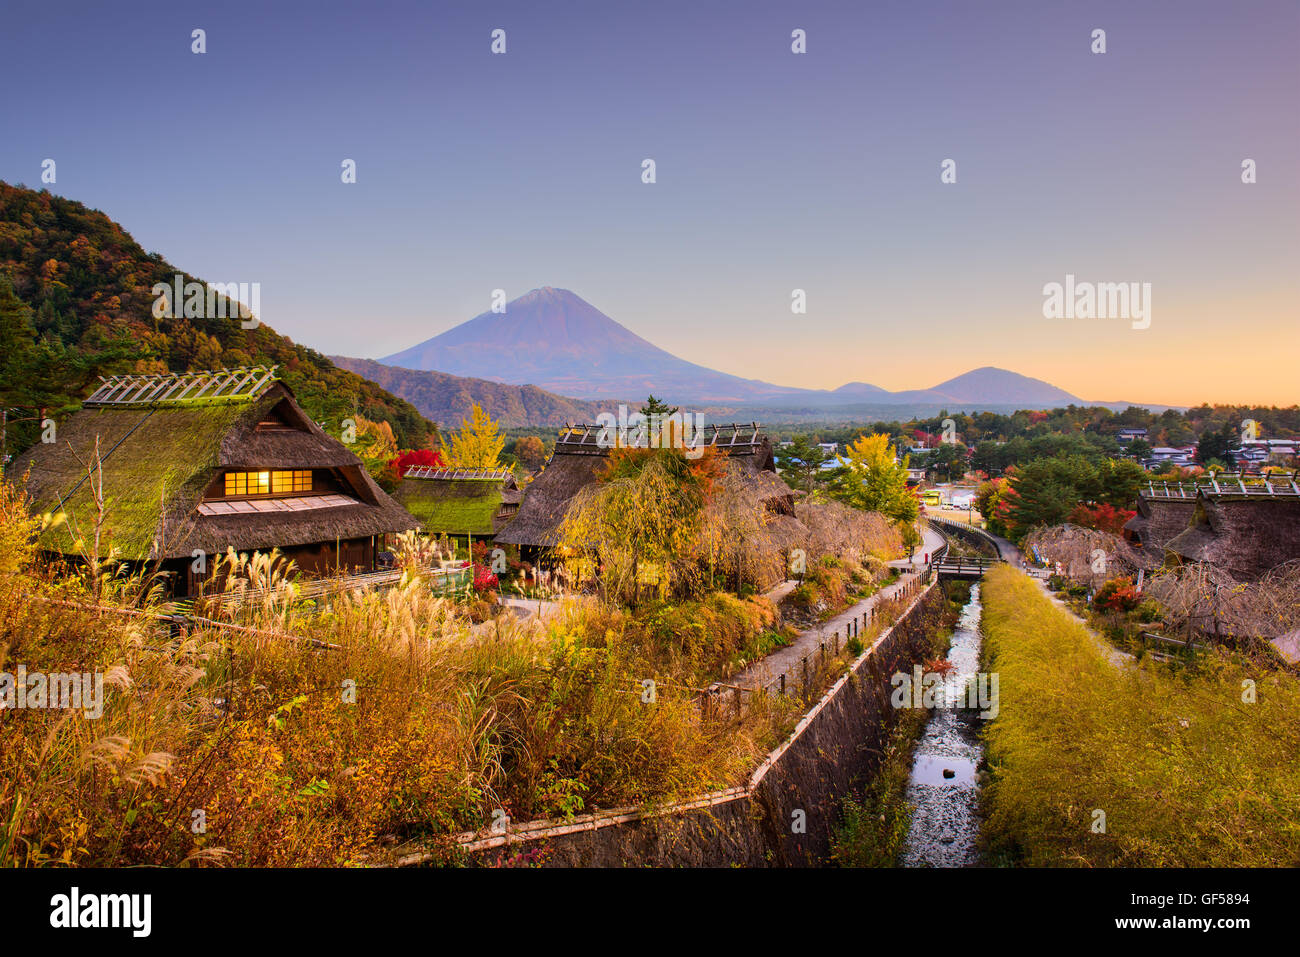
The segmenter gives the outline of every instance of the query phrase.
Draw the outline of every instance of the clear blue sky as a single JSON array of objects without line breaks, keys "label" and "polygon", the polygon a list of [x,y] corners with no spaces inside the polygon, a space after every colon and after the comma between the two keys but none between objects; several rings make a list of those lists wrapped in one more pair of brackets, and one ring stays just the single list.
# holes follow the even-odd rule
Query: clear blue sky
[{"label": "clear blue sky", "polygon": [[[1300,341],[1300,2],[703,3],[42,3],[8,0],[0,40],[0,179],[39,187],[42,159],[57,160],[56,192],[106,211],[150,250],[211,281],[260,281],[264,321],[323,352],[378,357],[418,342],[486,309],[494,287],[514,297],[540,285],[568,287],[658,346],[722,370],[794,385],[833,387],[856,378],[891,388],[924,387],[981,364],[1037,375],[1086,398],[1300,402],[1294,367]],[[1044,320],[1041,287],[1070,272],[1083,279],[1153,283],[1153,326],[1138,332],[1121,320]],[[790,315],[790,291],[807,289],[808,315]],[[939,162],[957,159],[958,184],[940,185]],[[1241,185],[1240,162],[1256,159],[1260,182]],[[490,31],[505,28],[509,52],[490,54]],[[807,30],[808,54],[789,52],[793,28]],[[1091,54],[1089,32],[1106,29],[1108,53]],[[342,159],[357,160],[358,183],[340,183]],[[192,29],[207,30],[207,54],[190,53]],[[658,183],[641,184],[640,162],[656,159]]]}]

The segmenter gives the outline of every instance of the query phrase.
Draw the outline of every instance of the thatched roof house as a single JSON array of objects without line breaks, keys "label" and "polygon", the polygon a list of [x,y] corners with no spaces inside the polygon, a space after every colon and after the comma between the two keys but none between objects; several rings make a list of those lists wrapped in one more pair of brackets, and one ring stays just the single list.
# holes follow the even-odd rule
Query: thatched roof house
[{"label": "thatched roof house", "polygon": [[1179,562],[1207,563],[1225,571],[1239,582],[1257,581],[1274,568],[1300,556],[1300,491],[1293,481],[1289,486],[1260,487],[1240,485],[1236,490],[1225,486],[1216,491],[1204,488],[1199,489],[1189,527],[1165,543],[1166,552]]},{"label": "thatched roof house", "polygon": [[[79,410],[57,428],[57,442],[37,445],[17,458],[7,475],[17,481],[26,476],[28,494],[39,511],[67,517],[44,533],[40,545],[49,552],[78,555],[93,542],[97,511],[91,485],[102,483],[104,506],[101,547],[130,562],[157,562],[176,575],[173,587],[178,594],[193,594],[214,563],[205,561],[206,574],[192,570],[195,557],[278,548],[307,573],[373,568],[383,535],[418,527],[418,522],[374,483],[358,458],[320,428],[300,409],[288,387],[275,379],[273,367],[167,375],[132,375],[107,378]],[[100,465],[92,480],[97,448]]]},{"label": "thatched roof house", "polygon": [[522,498],[511,469],[468,469],[412,466],[408,469],[393,496],[418,520],[429,535],[491,537],[515,516]]},{"label": "thatched roof house", "polygon": [[1300,556],[1300,489],[1296,474],[1247,483],[1240,474],[1210,475],[1185,483],[1151,483],[1139,493],[1138,512],[1124,527],[1125,538],[1151,556],[1159,555],[1181,563],[1207,563],[1223,571],[1237,581],[1255,581],[1276,566]]},{"label": "thatched roof house", "polygon": [[[580,489],[594,482],[611,448],[600,443],[601,426],[572,425],[559,437],[550,460],[526,490],[518,514],[496,536],[497,543],[514,544],[530,550],[550,548],[559,543],[559,530],[571,502]],[[698,441],[726,456],[727,467],[743,478],[746,487],[774,514],[792,516],[794,512],[793,492],[775,472],[775,461],[770,439],[761,433],[756,423],[706,426]]]}]

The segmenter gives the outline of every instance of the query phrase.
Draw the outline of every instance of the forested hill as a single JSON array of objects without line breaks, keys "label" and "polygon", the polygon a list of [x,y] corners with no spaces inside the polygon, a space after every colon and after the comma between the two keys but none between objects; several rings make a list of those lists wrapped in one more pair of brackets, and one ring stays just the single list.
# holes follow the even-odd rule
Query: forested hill
[{"label": "forested hill", "polygon": [[[337,435],[342,419],[356,413],[391,424],[400,448],[423,448],[435,427],[408,402],[353,373],[340,368],[323,355],[278,334],[265,324],[245,330],[237,318],[153,318],[153,285],[160,282],[172,283],[178,272],[186,282],[203,280],[171,265],[161,255],[146,253],[121,226],[104,214],[69,199],[0,182],[0,285],[7,275],[18,297],[32,309],[31,321],[42,347],[67,350],[65,360],[54,364],[69,381],[48,383],[48,391],[79,399],[96,374],[179,371],[276,363],[280,377],[292,388],[306,411]],[[0,382],[0,404],[23,405],[19,381]],[[9,452],[35,439],[31,428],[10,429]],[[26,343],[5,341],[2,348],[22,354]],[[13,362],[6,362],[6,378],[16,378]]]},{"label": "forested hill", "polygon": [[594,422],[600,412],[617,413],[618,403],[579,400],[553,394],[532,385],[511,385],[482,379],[462,377],[439,372],[411,370],[382,364],[373,360],[331,356],[332,360],[340,366],[355,372],[412,402],[420,412],[440,424],[453,425],[468,417],[474,404],[478,404],[495,421],[506,428],[527,427],[555,427],[578,422]]}]

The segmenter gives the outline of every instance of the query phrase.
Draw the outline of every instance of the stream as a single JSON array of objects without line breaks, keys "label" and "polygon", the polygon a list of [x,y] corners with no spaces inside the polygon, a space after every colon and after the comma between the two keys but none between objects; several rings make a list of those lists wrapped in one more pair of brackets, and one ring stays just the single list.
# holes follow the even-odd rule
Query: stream
[{"label": "stream", "polygon": [[954,630],[947,657],[955,667],[938,696],[945,706],[933,708],[928,722],[914,749],[914,763],[904,799],[915,809],[900,861],[906,867],[952,867],[977,866],[980,862],[976,844],[979,833],[977,769],[985,751],[978,733],[984,722],[978,710],[961,706],[967,699],[966,687],[979,671],[981,605],[979,584],[974,585]]}]

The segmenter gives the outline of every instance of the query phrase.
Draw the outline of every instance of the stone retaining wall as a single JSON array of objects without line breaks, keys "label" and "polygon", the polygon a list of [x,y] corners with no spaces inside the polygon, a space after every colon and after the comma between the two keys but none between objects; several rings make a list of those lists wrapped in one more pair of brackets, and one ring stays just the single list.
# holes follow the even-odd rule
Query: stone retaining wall
[{"label": "stone retaining wall", "polygon": [[[770,754],[745,785],[647,812],[632,808],[580,816],[569,822],[539,822],[511,827],[507,833],[466,835],[461,845],[475,862],[488,862],[544,847],[547,866],[810,866],[824,863],[829,855],[831,831],[839,819],[840,800],[873,773],[897,713],[889,706],[890,677],[927,657],[931,638],[943,615],[943,589],[935,583],[921,593],[891,628],[884,632],[805,716],[785,743]],[[796,811],[803,811],[804,832],[795,833]],[[418,854],[403,863],[422,863]]]}]

